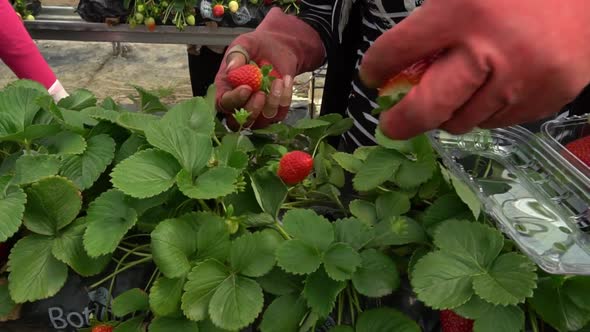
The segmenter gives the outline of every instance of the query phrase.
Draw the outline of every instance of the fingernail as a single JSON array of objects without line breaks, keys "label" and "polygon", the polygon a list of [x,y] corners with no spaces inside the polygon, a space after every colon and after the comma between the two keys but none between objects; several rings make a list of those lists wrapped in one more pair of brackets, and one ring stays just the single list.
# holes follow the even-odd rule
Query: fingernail
[{"label": "fingernail", "polygon": [[289,87],[291,86],[293,82],[292,81],[292,77],[288,75],[284,77],[284,87]]},{"label": "fingernail", "polygon": [[227,71],[232,70],[235,65],[236,62],[235,59],[233,60],[231,60],[227,66]]},{"label": "fingernail", "polygon": [[249,88],[242,88],[239,93],[240,98],[243,99],[247,99],[250,95],[251,92]]},{"label": "fingernail", "polygon": [[283,87],[283,80],[279,79],[277,79],[273,82],[272,87],[272,94],[277,97],[280,97],[281,93],[282,95]]}]

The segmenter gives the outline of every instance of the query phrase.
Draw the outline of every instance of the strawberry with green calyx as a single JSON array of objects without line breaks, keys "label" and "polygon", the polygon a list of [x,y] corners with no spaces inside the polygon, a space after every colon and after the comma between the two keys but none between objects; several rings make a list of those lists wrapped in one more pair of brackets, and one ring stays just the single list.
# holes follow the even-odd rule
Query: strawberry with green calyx
[{"label": "strawberry with green calyx", "polygon": [[154,18],[153,17],[149,17],[145,19],[144,23],[146,27],[147,27],[149,31],[153,32],[154,31],[156,27],[156,23]]},{"label": "strawberry with green calyx", "polygon": [[566,149],[569,151],[579,159],[587,166],[590,167],[590,136],[587,136],[580,138],[569,143],[565,145]]},{"label": "strawberry with green calyx", "polygon": [[441,324],[442,332],[473,332],[473,327],[474,321],[463,317],[458,315],[450,310],[444,310],[440,312],[439,316]]},{"label": "strawberry with green calyx", "polygon": [[269,94],[272,81],[276,78],[270,75],[274,68],[270,65],[266,65],[259,67],[255,64],[248,64],[237,68],[229,72],[227,78],[233,89],[243,85],[249,86],[252,90],[254,92],[262,91]]},{"label": "strawberry with green calyx", "polygon": [[224,13],[225,13],[225,9],[223,5],[221,4],[217,4],[213,6],[212,10],[213,16],[219,18],[219,17],[223,17]]},{"label": "strawberry with green calyx", "polygon": [[423,59],[415,63],[398,74],[386,82],[379,90],[379,96],[376,101],[379,107],[373,110],[372,114],[375,115],[390,109],[402,100],[413,87],[418,84],[426,71],[436,59],[438,57],[438,53],[434,55]]},{"label": "strawberry with green calyx", "polygon": [[305,152],[301,151],[292,151],[287,153],[280,159],[277,174],[283,181],[286,185],[294,185],[303,181],[308,177],[312,170],[314,165],[314,160],[312,156]]}]

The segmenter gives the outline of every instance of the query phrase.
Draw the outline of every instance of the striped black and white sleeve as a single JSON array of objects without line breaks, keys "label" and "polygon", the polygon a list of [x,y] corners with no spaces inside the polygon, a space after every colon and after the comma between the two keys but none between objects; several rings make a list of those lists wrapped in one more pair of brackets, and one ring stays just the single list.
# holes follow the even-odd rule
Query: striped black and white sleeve
[{"label": "striped black and white sleeve", "polygon": [[353,0],[301,0],[300,11],[298,17],[311,26],[319,33],[326,49],[327,54],[330,54],[332,50],[340,41],[342,32],[347,23],[350,8]]}]

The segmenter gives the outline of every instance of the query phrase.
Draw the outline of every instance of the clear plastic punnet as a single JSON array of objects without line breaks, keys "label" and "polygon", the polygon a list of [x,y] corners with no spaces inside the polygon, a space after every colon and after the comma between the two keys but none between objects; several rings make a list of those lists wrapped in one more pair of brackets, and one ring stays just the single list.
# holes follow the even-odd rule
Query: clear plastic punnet
[{"label": "clear plastic punnet", "polygon": [[569,142],[590,134],[588,115],[554,120],[544,123],[540,133],[536,134],[520,126],[490,130],[477,130],[464,135],[451,135],[442,131],[429,132],[429,138],[442,158],[445,165],[453,174],[463,180],[478,196],[487,212],[497,223],[500,229],[518,245],[523,252],[548,273],[563,274],[590,275],[590,169],[563,146]]}]

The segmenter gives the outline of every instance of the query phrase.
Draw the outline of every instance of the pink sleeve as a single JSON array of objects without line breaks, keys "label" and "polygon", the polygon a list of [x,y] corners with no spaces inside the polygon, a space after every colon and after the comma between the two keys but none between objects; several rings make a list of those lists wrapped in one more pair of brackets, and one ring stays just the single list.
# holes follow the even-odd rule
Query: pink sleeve
[{"label": "pink sleeve", "polygon": [[57,80],[55,75],[39,51],[22,22],[13,9],[8,0],[0,0],[0,20],[2,26],[0,29],[0,58],[19,78],[37,81],[49,89]]}]

